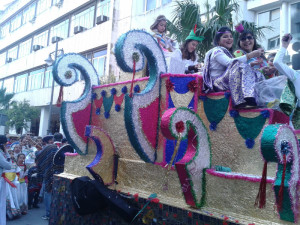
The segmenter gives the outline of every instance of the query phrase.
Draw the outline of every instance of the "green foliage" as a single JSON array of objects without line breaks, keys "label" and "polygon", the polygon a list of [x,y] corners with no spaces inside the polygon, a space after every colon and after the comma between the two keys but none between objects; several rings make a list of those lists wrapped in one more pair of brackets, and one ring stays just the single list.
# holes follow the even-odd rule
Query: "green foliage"
[{"label": "green foliage", "polygon": [[[197,24],[196,36],[197,35],[206,37],[198,46],[198,53],[201,60],[203,60],[207,51],[213,47],[213,40],[216,33],[222,26],[227,26],[234,31],[233,35],[235,39],[235,44],[238,37],[238,33],[234,29],[232,14],[234,13],[238,14],[239,6],[236,0],[215,0],[215,6],[211,7],[207,0],[203,5],[206,12],[202,13],[200,11],[200,5],[196,2],[192,0],[178,0],[175,2],[174,9],[172,15],[172,21],[168,21],[168,26],[167,28],[173,38],[177,40],[179,44],[183,43],[191,30],[194,28],[195,24]],[[264,37],[263,29],[273,29],[269,26],[258,27],[253,23],[245,21],[241,21],[245,29],[251,29],[258,38],[259,39]]]},{"label": "green foliage", "polygon": [[29,101],[25,100],[22,102],[13,102],[10,107],[7,111],[8,120],[7,125],[11,127],[15,127],[16,130],[18,134],[22,133],[23,128],[28,129],[27,121],[28,123],[39,116],[39,111],[40,110],[35,107],[30,106]]},{"label": "green foliage", "polygon": [[12,103],[12,99],[14,96],[14,94],[13,93],[9,94],[6,94],[6,88],[2,88],[1,90],[0,88],[0,112],[2,112],[8,109],[10,104]]}]

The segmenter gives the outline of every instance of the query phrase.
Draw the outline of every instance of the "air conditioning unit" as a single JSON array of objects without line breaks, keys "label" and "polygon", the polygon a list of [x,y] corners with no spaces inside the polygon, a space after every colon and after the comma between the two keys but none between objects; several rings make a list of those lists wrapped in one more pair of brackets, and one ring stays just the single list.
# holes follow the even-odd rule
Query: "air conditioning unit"
[{"label": "air conditioning unit", "polygon": [[13,61],[13,58],[9,58],[11,57],[7,58],[6,62],[9,63]]},{"label": "air conditioning unit", "polygon": [[28,21],[33,24],[34,22],[35,24],[36,18],[37,17],[34,17],[30,20]]},{"label": "air conditioning unit", "polygon": [[82,32],[87,28],[85,28],[81,26],[78,26],[74,27],[74,34],[77,34]]},{"label": "air conditioning unit", "polygon": [[43,46],[39,45],[33,45],[33,51],[37,51],[43,48]]},{"label": "air conditioning unit", "polygon": [[61,0],[56,3],[55,4],[56,7],[60,8],[62,5],[63,4],[63,0]]},{"label": "air conditioning unit", "polygon": [[104,22],[108,21],[109,18],[107,16],[101,15],[102,16],[98,16],[96,20],[96,24],[98,25]]},{"label": "air conditioning unit", "polygon": [[56,36],[54,36],[54,38],[53,36],[51,40],[52,44],[57,42],[63,40],[63,38]]}]

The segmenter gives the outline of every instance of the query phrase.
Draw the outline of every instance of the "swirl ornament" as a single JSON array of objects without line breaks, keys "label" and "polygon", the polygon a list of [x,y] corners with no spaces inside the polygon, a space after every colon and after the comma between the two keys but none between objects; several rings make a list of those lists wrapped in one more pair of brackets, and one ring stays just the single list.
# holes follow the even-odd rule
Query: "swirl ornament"
[{"label": "swirl ornament", "polygon": [[96,153],[94,160],[87,166],[86,167],[91,174],[97,180],[99,175],[100,176],[105,184],[108,185],[114,183],[114,160],[115,148],[111,139],[108,134],[101,129],[95,126],[89,126],[91,125],[87,126],[86,127],[86,136],[90,137],[94,142],[97,150]]},{"label": "swirl ornament", "polygon": [[194,207],[200,207],[204,205],[205,193],[205,169],[210,168],[211,160],[211,154],[209,138],[206,128],[198,115],[193,111],[184,107],[175,109],[175,108],[168,109],[163,115],[161,121],[161,130],[164,136],[169,139],[188,139],[188,147],[183,159],[176,163],[175,165],[181,184],[183,193],[188,204]]},{"label": "swirl ornament", "polygon": [[264,128],[261,140],[261,150],[263,158],[267,162],[278,162],[278,170],[276,174],[276,178],[274,184],[274,188],[276,200],[278,208],[278,212],[280,216],[280,219],[295,223],[298,216],[298,201],[299,197],[297,191],[297,186],[299,179],[299,144],[296,136],[293,130],[287,125],[277,124],[269,125]]},{"label": "swirl ornament", "polygon": [[83,76],[85,80],[85,86],[84,91],[80,98],[74,101],[63,101],[61,108],[61,121],[64,133],[69,142],[76,150],[80,154],[87,154],[87,149],[86,138],[84,134],[84,130],[85,126],[89,124],[90,113],[91,111],[92,89],[92,85],[99,85],[99,81],[97,73],[93,66],[87,59],[80,55],[75,53],[67,54],[55,61],[53,68],[53,76],[55,80],[59,85],[64,86],[70,86],[75,83],[78,79],[79,73]]},{"label": "swirl ornament", "polygon": [[[136,71],[139,71],[143,69],[145,65],[145,57],[148,61],[149,71],[149,80],[144,90],[139,93],[134,93],[132,97],[126,94],[125,99],[125,108],[124,110],[125,124],[131,144],[139,155],[144,161],[154,163],[156,158],[156,151],[158,139],[158,130],[160,107],[159,108],[160,88],[160,74],[166,73],[167,68],[163,52],[162,51],[158,44],[150,34],[140,30],[133,30],[122,35],[118,40],[115,47],[115,52],[117,63],[124,72],[133,72],[133,58],[140,58],[136,63]],[[151,121],[143,116],[148,115],[151,113]],[[149,136],[146,132],[150,129],[153,134]]]}]

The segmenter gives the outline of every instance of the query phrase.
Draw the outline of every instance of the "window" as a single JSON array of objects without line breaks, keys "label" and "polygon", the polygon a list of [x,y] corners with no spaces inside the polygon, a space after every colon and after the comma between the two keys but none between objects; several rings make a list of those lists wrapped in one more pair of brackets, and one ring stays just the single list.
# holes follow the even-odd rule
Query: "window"
[{"label": "window", "polygon": [[280,37],[278,36],[273,38],[272,38],[268,40],[268,48],[269,50],[272,49],[278,48],[280,44]]},{"label": "window", "polygon": [[30,72],[28,79],[28,91],[31,90],[39,89],[42,88],[42,85],[44,73],[44,69],[40,69]]},{"label": "window", "polygon": [[3,87],[3,80],[0,80],[0,89],[4,88]]},{"label": "window", "polygon": [[93,27],[94,21],[94,11],[95,7],[93,6],[77,14],[72,17],[71,34],[72,35],[74,35],[73,30],[74,32],[74,27],[79,26],[81,26],[87,29]]},{"label": "window", "polygon": [[9,22],[5,23],[5,24],[1,26],[1,38],[5,37],[8,33],[9,35],[10,23]]},{"label": "window", "polygon": [[39,0],[37,3],[37,15],[38,15],[45,11],[49,8],[51,7],[51,0]]},{"label": "window", "polygon": [[35,15],[35,11],[36,3],[34,3],[30,5],[23,10],[23,22],[21,23],[26,24],[28,22],[32,22],[33,18],[34,20]]},{"label": "window", "polygon": [[146,7],[146,10],[144,11],[148,11],[156,8],[156,1],[158,0],[146,0],[146,5],[145,3]]},{"label": "window", "polygon": [[93,54],[91,53],[84,53],[86,54],[81,54],[86,58],[92,63],[92,58]]},{"label": "window", "polygon": [[166,4],[172,1],[173,0],[144,0],[144,11],[149,11],[161,6]]},{"label": "window", "polygon": [[300,1],[299,3],[293,4],[291,6],[291,34],[293,35],[293,39],[296,41],[299,41],[300,39],[300,16],[299,18],[300,10]]},{"label": "window", "polygon": [[7,57],[8,63],[10,59],[12,61],[17,59],[17,55],[18,51],[17,53],[18,49],[18,46],[16,46],[8,50]]},{"label": "window", "polygon": [[[48,67],[47,66],[45,73],[44,84],[44,88],[52,87],[52,83],[53,79],[52,68],[53,70],[52,66]],[[55,83],[55,86],[59,85],[55,82],[54,83]]]},{"label": "window", "polygon": [[33,45],[40,45],[44,47],[46,47],[48,42],[48,30],[45,31],[35,36],[33,41]]},{"label": "window", "polygon": [[265,12],[263,13],[259,13],[258,16],[258,26],[263,26],[267,24],[268,24],[270,16],[270,12]]},{"label": "window", "polygon": [[171,2],[173,0],[162,0],[162,5],[166,4]]},{"label": "window", "polygon": [[10,32],[12,32],[16,30],[21,26],[22,18],[22,13],[20,13],[14,17],[11,21],[11,25]]},{"label": "window", "polygon": [[107,50],[103,50],[101,51],[95,52],[93,56],[92,63],[94,67],[97,72],[99,77],[101,77],[105,75],[105,64],[106,60]]},{"label": "window", "polygon": [[103,1],[98,1],[97,6],[97,14],[96,12],[97,17],[99,16],[103,16],[101,15],[109,17],[110,1],[111,0],[105,0]]},{"label": "window", "polygon": [[6,88],[6,93],[13,93],[14,87],[14,77],[10,77],[12,78],[5,79],[3,84],[3,88]]},{"label": "window", "polygon": [[272,21],[280,18],[280,9],[278,8],[279,9],[271,10],[270,13],[270,17],[269,21]]},{"label": "window", "polygon": [[28,78],[27,72],[26,74],[18,75],[15,80],[15,93],[18,93],[26,91],[27,83],[27,76]]},{"label": "window", "polygon": [[6,61],[6,52],[5,52],[1,54],[0,55],[0,66],[5,65]]},{"label": "window", "polygon": [[31,45],[32,39],[29,39],[29,40],[22,42],[19,47],[19,57],[17,58],[20,58],[30,54],[31,50]]},{"label": "window", "polygon": [[51,26],[50,33],[50,43],[52,39],[52,37],[53,37],[57,36],[64,39],[68,37],[69,20],[70,19],[68,19],[64,21],[52,27]]}]

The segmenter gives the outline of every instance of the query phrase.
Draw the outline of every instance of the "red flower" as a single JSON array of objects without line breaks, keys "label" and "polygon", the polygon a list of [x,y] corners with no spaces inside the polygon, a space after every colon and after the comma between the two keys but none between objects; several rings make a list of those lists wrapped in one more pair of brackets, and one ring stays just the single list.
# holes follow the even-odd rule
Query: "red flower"
[{"label": "red flower", "polygon": [[198,85],[196,81],[194,79],[192,82],[191,80],[188,84],[188,87],[189,91],[193,92],[197,92],[196,91],[198,87]]},{"label": "red flower", "polygon": [[133,196],[136,202],[138,202],[139,195],[138,194],[139,193],[134,194]]},{"label": "red flower", "polygon": [[155,198],[151,200],[151,203],[157,203],[155,204],[159,203],[159,199],[157,198]]},{"label": "red flower", "polygon": [[180,121],[175,124],[176,130],[178,133],[182,133],[184,130],[184,125],[183,121]]},{"label": "red flower", "polygon": [[171,79],[167,79],[166,82],[166,88],[168,92],[175,90],[174,89],[174,84],[169,80]]}]

